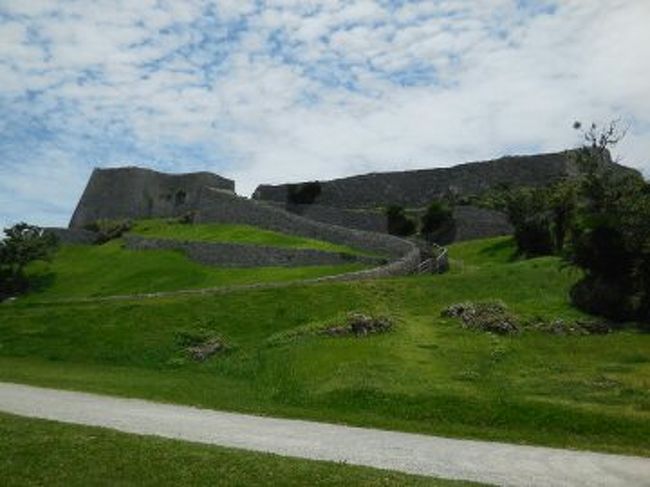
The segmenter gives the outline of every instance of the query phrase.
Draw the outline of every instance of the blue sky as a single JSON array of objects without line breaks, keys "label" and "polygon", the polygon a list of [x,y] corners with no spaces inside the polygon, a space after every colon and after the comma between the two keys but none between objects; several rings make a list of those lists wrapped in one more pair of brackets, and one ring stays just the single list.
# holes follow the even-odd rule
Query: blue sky
[{"label": "blue sky", "polygon": [[444,166],[508,154],[560,150],[576,145],[578,139],[570,124],[575,120],[604,122],[620,117],[630,130],[616,152],[624,163],[650,173],[650,3],[644,0],[545,1],[519,0],[374,0],[274,0],[174,1],[0,0],[0,225],[24,220],[43,225],[66,225],[93,167],[139,165],[172,172],[210,170],[236,180],[238,192],[249,195],[258,183],[339,177],[362,172]]}]

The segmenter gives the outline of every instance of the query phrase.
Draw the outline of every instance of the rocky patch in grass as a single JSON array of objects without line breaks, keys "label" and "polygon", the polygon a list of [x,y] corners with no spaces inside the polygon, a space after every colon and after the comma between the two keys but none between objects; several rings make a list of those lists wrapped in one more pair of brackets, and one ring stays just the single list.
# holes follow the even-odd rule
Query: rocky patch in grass
[{"label": "rocky patch in grass", "polygon": [[343,324],[332,325],[324,328],[319,331],[320,334],[336,337],[343,336],[351,336],[360,337],[377,334],[385,333],[393,329],[393,321],[385,316],[372,316],[356,312],[348,314]]},{"label": "rocky patch in grass", "polygon": [[613,330],[606,322],[568,321],[560,319],[549,321],[543,321],[531,324],[531,328],[547,333],[564,336],[574,336],[600,334],[607,334]]},{"label": "rocky patch in grass", "polygon": [[498,301],[476,302],[469,302],[457,303],[449,306],[442,311],[442,316],[460,319],[462,326],[466,328],[503,335],[514,334],[525,330],[534,330],[546,333],[563,336],[574,336],[604,334],[610,333],[612,329],[608,323],[601,321],[586,321],[582,320],[569,321],[561,319],[547,320],[539,319],[532,322],[523,323],[521,319],[511,312],[503,302]]},{"label": "rocky patch in grass", "polygon": [[210,332],[200,330],[198,331],[186,331],[178,332],[176,336],[176,340],[183,350],[193,361],[202,362],[219,353],[227,351],[229,347],[222,338]]},{"label": "rocky patch in grass", "polygon": [[494,333],[502,335],[519,333],[520,327],[517,317],[508,310],[504,303],[496,301],[474,303],[468,302],[454,304],[443,310],[442,317],[451,317],[460,319],[463,327],[471,329]]}]

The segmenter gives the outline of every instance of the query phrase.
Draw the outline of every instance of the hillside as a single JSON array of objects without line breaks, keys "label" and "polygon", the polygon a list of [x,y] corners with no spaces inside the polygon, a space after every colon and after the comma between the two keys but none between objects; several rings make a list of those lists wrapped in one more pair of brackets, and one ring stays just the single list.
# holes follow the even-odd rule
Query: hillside
[{"label": "hillside", "polygon": [[[567,289],[579,277],[577,271],[561,267],[559,259],[549,257],[522,261],[514,259],[511,239],[497,238],[451,246],[452,272],[444,275],[426,275],[369,281],[292,285],[279,288],[242,290],[202,296],[184,296],[105,302],[35,304],[28,299],[2,305],[0,311],[0,379],[232,410],[454,436],[650,455],[647,439],[650,435],[650,335],[626,328],[604,335],[570,336],[547,334],[527,327],[519,335],[503,336],[463,329],[456,319],[440,317],[442,309],[459,301],[501,299],[525,321],[580,318],[581,314],[568,304]],[[349,310],[393,318],[393,331],[363,338],[327,336],[316,331],[341,323]],[[218,339],[225,344],[224,351],[201,362],[188,357],[187,344]],[[167,287],[185,287],[184,273],[168,273]],[[79,283],[76,291],[93,288],[92,283]],[[58,295],[63,297],[65,285],[56,283]],[[156,276],[151,265],[141,276]],[[105,269],[92,273],[99,280]]]},{"label": "hillside", "polygon": [[[126,248],[123,238],[98,245],[62,245],[51,263],[37,262],[28,269],[34,281],[34,291],[24,299],[35,301],[63,298],[79,298],[146,293],[300,280],[344,273],[360,270],[369,266],[353,261],[338,265],[317,265],[290,267],[277,266],[247,267],[225,267],[205,265],[192,260],[181,250],[154,249],[134,250]],[[186,225],[162,220],[141,220],[135,222],[130,234],[151,238],[188,242],[228,243],[254,247],[261,246],[284,249],[307,249],[346,255],[351,258],[364,253],[353,248],[318,240],[294,236],[245,225],[207,224]]]}]

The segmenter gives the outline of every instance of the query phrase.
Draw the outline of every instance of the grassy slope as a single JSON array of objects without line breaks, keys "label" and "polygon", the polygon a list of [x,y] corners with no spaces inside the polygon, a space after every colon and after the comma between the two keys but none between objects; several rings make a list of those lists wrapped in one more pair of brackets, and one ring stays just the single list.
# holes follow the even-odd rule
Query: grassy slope
[{"label": "grassy slope", "polygon": [[136,222],[132,232],[141,236],[180,240],[208,242],[220,242],[304,249],[313,249],[331,252],[339,252],[353,254],[358,254],[358,251],[349,247],[319,240],[290,235],[262,229],[247,225],[233,224],[191,224],[171,223],[164,220],[144,220]]},{"label": "grassy slope", "polygon": [[31,268],[31,272],[38,277],[36,291],[28,299],[45,300],[61,298],[99,296],[152,292],[281,281],[287,281],[341,273],[362,269],[364,265],[350,264],[331,266],[239,268],[209,267],[189,260],[181,251],[161,250],[136,251],[123,249],[120,239],[98,246],[63,246],[57,253],[51,264],[37,263]]},{"label": "grassy slope", "polygon": [[[167,298],[135,302],[73,305],[38,305],[26,303],[0,306],[0,379],[109,393],[249,412],[300,417],[403,430],[650,455],[650,336],[626,329],[607,336],[561,337],[529,332],[517,337],[500,337],[463,330],[455,321],[440,318],[440,309],[457,301],[500,298],[525,317],[568,318],[580,316],[567,302],[567,290],[578,274],[562,268],[554,257],[512,262],[512,244],[505,238],[453,246],[454,271],[444,276],[422,276],[356,283],[336,283],[247,291],[204,297]],[[399,321],[394,333],[365,339],[312,337],[292,338],[290,331],[305,326],[316,326],[352,309],[392,313]],[[231,352],[198,365],[187,360],[177,340],[178,331],[210,330],[225,337],[235,347]]]},{"label": "grassy slope", "polygon": [[60,423],[0,415],[0,477],[4,486],[49,485],[83,486],[92,485],[224,485],[281,485],[285,486],[314,485],[347,485],[386,486],[390,485],[441,486],[470,485],[465,483],[438,480],[340,464],[285,458],[271,455],[156,438],[124,434],[103,429],[68,425]]}]

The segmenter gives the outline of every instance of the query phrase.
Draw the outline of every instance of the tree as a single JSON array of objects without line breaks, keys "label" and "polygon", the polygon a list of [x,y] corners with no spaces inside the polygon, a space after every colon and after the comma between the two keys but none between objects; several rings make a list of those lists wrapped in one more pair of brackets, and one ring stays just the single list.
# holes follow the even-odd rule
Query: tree
[{"label": "tree", "polygon": [[529,257],[554,254],[551,214],[549,210],[549,199],[547,190],[538,188],[520,188],[509,192],[505,196],[506,211],[510,221],[514,228],[514,236],[519,254]]},{"label": "tree", "polygon": [[5,238],[0,242],[0,296],[11,293],[24,291],[28,283],[24,271],[26,266],[31,262],[38,260],[49,260],[57,245],[57,240],[55,236],[45,232],[42,228],[24,223],[19,223],[11,227],[4,229]]},{"label": "tree", "polygon": [[317,198],[321,194],[322,188],[321,183],[317,181],[309,182],[297,184],[290,184],[287,189],[287,201],[291,204],[313,204]]},{"label": "tree", "polygon": [[577,160],[584,172],[579,189],[580,202],[566,259],[584,270],[584,276],[571,290],[572,301],[580,308],[616,320],[638,320],[650,322],[650,185],[636,172],[617,173],[602,162],[609,157],[608,148],[621,140],[624,132],[616,130],[616,124],[612,123],[600,132],[594,123],[584,136],[589,144],[579,151]]},{"label": "tree", "polygon": [[404,236],[408,236],[414,234],[416,230],[415,222],[406,215],[404,208],[398,205],[391,205],[386,210],[388,232],[393,235]]},{"label": "tree", "polygon": [[577,188],[575,183],[567,180],[556,184],[551,188],[548,202],[550,209],[552,224],[551,231],[553,236],[555,252],[560,254],[564,251],[564,246],[570,230],[575,222],[578,201],[577,200]]},{"label": "tree", "polygon": [[440,239],[444,240],[445,234],[450,232],[454,227],[454,222],[452,210],[448,205],[441,201],[435,200],[428,206],[426,211],[422,216],[420,220],[420,233],[430,240],[436,241]]}]

